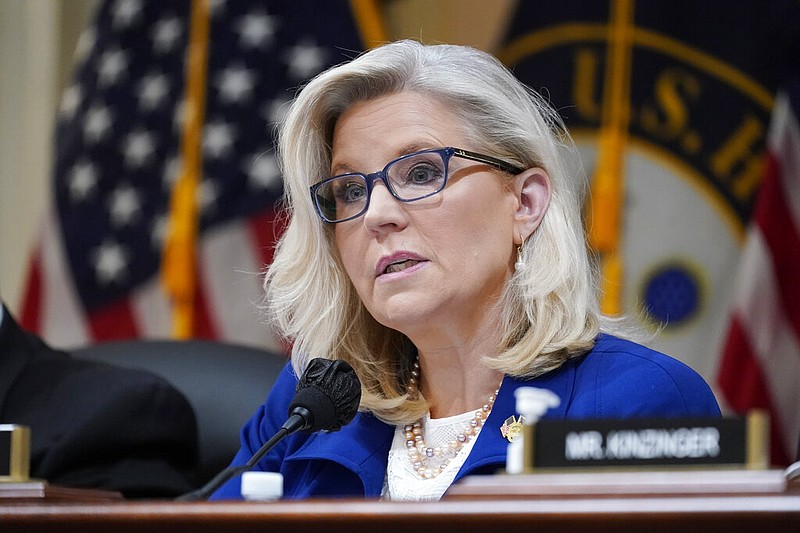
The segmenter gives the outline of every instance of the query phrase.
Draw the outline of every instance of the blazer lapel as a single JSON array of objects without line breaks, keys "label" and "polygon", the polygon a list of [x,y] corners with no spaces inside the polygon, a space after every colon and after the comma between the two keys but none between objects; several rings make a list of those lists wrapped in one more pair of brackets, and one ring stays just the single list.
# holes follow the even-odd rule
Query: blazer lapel
[{"label": "blazer lapel", "polygon": [[371,414],[360,412],[352,422],[337,432],[323,432],[312,434],[298,450],[287,457],[286,461],[301,460],[326,460],[335,462],[357,475],[364,484],[366,497],[377,497],[381,493],[387,466],[388,454],[394,434],[394,427],[383,423]]}]

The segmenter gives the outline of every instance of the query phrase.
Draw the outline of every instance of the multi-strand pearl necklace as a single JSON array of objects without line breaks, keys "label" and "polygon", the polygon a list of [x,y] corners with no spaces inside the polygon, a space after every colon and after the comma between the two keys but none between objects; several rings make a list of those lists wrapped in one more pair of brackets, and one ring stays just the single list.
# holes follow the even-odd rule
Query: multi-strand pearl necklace
[{"label": "multi-strand pearl necklace", "polygon": [[[488,399],[487,403],[477,410],[474,415],[456,436],[445,445],[437,446],[430,446],[424,441],[422,420],[404,426],[404,435],[409,458],[414,469],[421,478],[430,479],[435,477],[442,473],[450,462],[469,441],[479,433],[486,419],[491,411],[499,390],[498,388]],[[415,398],[418,394],[417,384],[420,372],[419,361],[415,359],[407,388],[409,398]]]}]

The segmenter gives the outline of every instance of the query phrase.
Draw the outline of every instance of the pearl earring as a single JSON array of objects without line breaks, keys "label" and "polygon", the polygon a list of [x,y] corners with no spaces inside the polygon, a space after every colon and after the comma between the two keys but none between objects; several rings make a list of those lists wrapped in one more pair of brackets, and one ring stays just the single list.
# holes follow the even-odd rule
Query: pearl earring
[{"label": "pearl earring", "polygon": [[517,247],[517,259],[514,267],[515,271],[519,271],[523,269],[526,265],[522,257],[522,246],[524,243],[524,239],[520,233],[521,243]]}]

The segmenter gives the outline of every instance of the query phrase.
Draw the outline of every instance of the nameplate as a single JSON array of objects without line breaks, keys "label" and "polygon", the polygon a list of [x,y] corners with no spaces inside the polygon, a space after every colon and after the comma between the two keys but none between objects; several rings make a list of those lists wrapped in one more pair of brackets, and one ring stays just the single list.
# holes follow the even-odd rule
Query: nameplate
[{"label": "nameplate", "polygon": [[9,424],[0,424],[0,481],[20,482],[29,480],[30,464],[30,431],[28,427]]},{"label": "nameplate", "polygon": [[587,468],[635,468],[697,466],[717,465],[724,467],[768,468],[768,454],[768,418],[763,412],[755,412],[746,417],[649,419],[543,420],[526,428],[524,443],[526,452],[525,471],[537,471],[543,469]]}]

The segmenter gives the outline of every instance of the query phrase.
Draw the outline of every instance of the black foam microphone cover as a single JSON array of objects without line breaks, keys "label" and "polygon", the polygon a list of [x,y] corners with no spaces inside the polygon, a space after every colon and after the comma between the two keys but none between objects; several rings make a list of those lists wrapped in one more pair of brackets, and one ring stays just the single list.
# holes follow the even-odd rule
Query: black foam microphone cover
[{"label": "black foam microphone cover", "polygon": [[302,430],[311,433],[322,430],[336,431],[351,421],[357,412],[361,396],[361,384],[355,372],[346,361],[317,358],[311,360],[297,385],[295,396],[288,409],[289,416],[300,412],[307,421]]}]

